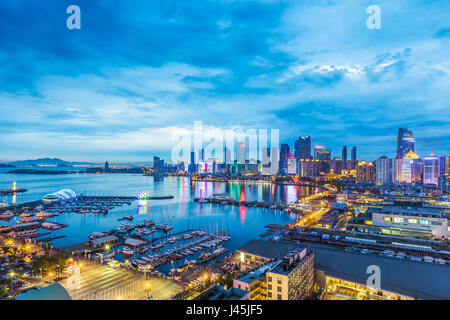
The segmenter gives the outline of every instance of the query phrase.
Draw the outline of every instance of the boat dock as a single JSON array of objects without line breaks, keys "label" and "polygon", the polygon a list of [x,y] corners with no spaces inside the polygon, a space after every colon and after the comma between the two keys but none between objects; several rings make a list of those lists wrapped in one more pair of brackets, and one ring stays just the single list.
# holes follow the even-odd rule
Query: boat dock
[{"label": "boat dock", "polygon": [[195,202],[204,203],[211,203],[223,205],[233,205],[238,206],[253,207],[266,208],[280,210],[289,210],[288,205],[281,203],[275,203],[252,201],[240,201],[233,199],[227,199],[210,197],[208,198],[195,198],[194,200]]}]

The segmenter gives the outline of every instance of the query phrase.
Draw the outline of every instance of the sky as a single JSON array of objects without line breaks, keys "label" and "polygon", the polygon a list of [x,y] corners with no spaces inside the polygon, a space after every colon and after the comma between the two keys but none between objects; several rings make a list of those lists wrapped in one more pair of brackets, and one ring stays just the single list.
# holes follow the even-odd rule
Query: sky
[{"label": "sky", "polygon": [[[305,1],[246,0],[144,1],[100,0],[40,1],[0,0],[0,161],[8,161],[55,156],[70,161],[147,161],[157,154],[168,159],[174,142],[172,135],[176,130],[193,130],[194,120],[216,129],[279,129],[281,143],[293,144],[299,136],[310,135],[313,145],[322,144],[332,150],[333,157],[340,157],[342,145],[357,146],[359,159],[372,161],[382,155],[395,158],[397,128],[405,127],[413,131],[416,141],[416,152],[424,157],[433,150],[438,156],[450,155],[450,22],[448,15],[450,4],[449,0],[357,0],[347,1],[327,0]],[[66,8],[73,3],[81,8],[81,30],[68,30]],[[380,6],[381,29],[368,29],[366,22],[370,15],[365,11],[370,4]]]}]

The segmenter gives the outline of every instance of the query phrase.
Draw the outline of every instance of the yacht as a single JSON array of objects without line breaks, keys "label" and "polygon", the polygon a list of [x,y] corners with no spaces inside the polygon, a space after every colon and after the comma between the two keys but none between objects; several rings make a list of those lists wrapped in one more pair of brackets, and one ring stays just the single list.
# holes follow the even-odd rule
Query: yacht
[{"label": "yacht", "polygon": [[0,216],[1,219],[9,219],[15,216],[14,215],[11,211],[7,211],[3,213]]}]

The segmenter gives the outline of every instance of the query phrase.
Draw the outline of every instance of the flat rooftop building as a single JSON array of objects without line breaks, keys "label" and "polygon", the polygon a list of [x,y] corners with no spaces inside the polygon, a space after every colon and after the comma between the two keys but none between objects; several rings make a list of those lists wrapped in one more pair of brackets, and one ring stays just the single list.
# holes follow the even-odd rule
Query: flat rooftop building
[{"label": "flat rooftop building", "polygon": [[347,229],[352,231],[371,232],[399,236],[407,236],[427,238],[441,238],[448,239],[450,234],[449,214],[448,209],[422,202],[404,201],[389,201],[376,205],[372,205],[367,208],[364,217],[360,217],[354,218],[349,221]]}]

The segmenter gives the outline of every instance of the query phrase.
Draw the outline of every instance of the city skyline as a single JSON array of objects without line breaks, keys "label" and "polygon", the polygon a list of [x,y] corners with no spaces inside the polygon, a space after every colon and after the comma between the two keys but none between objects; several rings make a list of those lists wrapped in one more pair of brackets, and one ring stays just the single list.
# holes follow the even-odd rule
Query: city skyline
[{"label": "city skyline", "polygon": [[0,60],[5,67],[0,72],[0,111],[2,115],[0,161],[8,161],[45,157],[58,157],[75,161],[146,161],[156,154],[167,159],[171,145],[170,138],[173,130],[190,128],[197,119],[216,128],[272,128],[280,130],[280,143],[293,143],[299,136],[310,135],[313,145],[322,144],[335,155],[341,153],[342,146],[357,146],[359,159],[375,160],[381,155],[394,156],[398,127],[404,127],[414,132],[416,139],[416,154],[429,155],[433,149],[437,155],[445,155],[450,144],[450,120],[448,110],[449,65],[445,58],[449,48],[449,33],[445,14],[450,4],[444,1],[418,1],[413,5],[407,1],[379,1],[383,17],[381,30],[369,30],[366,26],[366,2],[340,4],[322,0],[314,4],[266,1],[243,2],[239,1],[198,2],[194,4],[155,2],[126,6],[122,0],[114,3],[78,1],[82,15],[81,30],[68,30],[65,25],[67,4],[50,3],[44,9],[37,0],[24,4],[1,3],[0,10],[9,14],[0,19],[2,53]]}]

